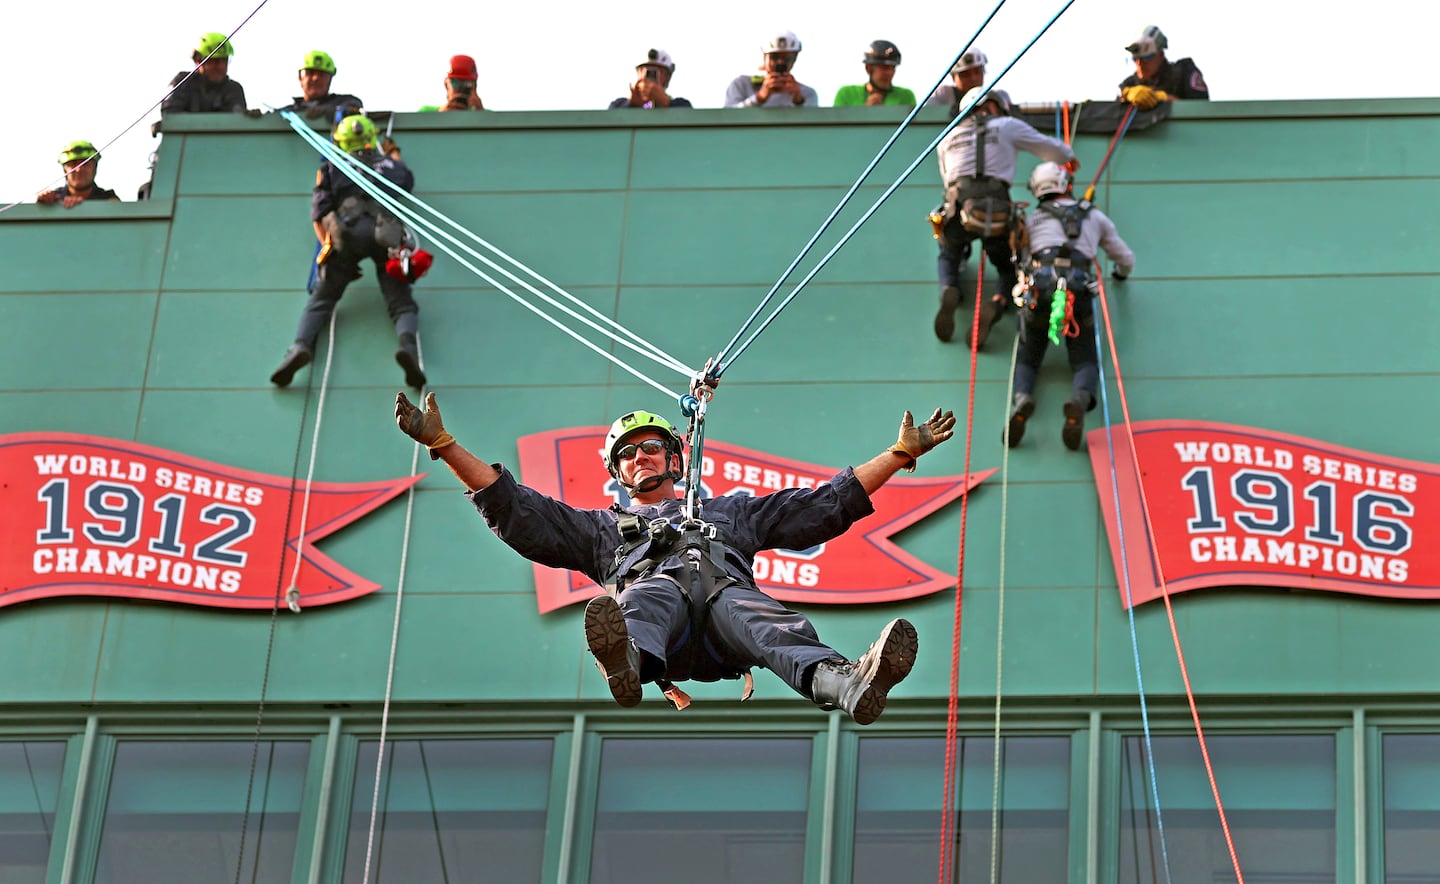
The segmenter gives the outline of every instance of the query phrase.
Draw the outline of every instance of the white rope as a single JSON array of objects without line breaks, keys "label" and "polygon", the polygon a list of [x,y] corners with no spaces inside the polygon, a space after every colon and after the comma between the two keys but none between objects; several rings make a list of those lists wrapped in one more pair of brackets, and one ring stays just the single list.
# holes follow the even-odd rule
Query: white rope
[{"label": "white rope", "polygon": [[307,474],[305,483],[295,555],[295,562],[286,596],[287,605],[293,613],[301,612],[298,578],[303,561],[304,542],[308,523],[308,514],[323,416],[324,407],[335,347],[336,312],[332,311],[328,328],[327,350],[321,380]]},{"label": "white rope", "polygon": [[[991,820],[990,875],[991,884],[998,884],[999,820],[1001,765],[1001,727],[1005,593],[1008,511],[1008,469],[1010,446],[1009,411],[1013,402],[1015,373],[1018,359],[1019,335],[1018,331],[1012,349],[1005,409],[1006,418],[1002,442],[1001,510],[999,528],[999,568],[997,584],[996,674],[993,739],[994,749]],[[1019,317],[1023,323],[1023,314]]]},{"label": "white rope", "polygon": [[[380,786],[388,729],[388,720],[391,704],[406,571],[415,497],[415,484],[408,488],[402,545],[397,582],[392,634],[387,669],[375,773],[375,777],[367,839],[364,869],[361,884],[369,883],[379,802]],[[419,456],[422,446],[417,441],[412,451],[411,477],[418,473]],[[423,372],[424,366],[423,347],[417,334],[417,354]]]},{"label": "white rope", "polygon": [[[618,323],[610,319],[489,243],[470,232],[361,162],[323,139],[291,113],[281,112],[292,128],[361,189],[404,219],[448,242],[509,279],[553,307],[607,338],[686,377],[693,378],[696,372]],[[396,193],[402,195],[554,289],[558,293],[616,330],[611,331],[556,300],[447,232],[363,179],[363,175],[372,178]],[[636,377],[654,386],[654,382],[579,335],[514,292],[507,286],[473,265],[444,245],[436,242],[438,248],[515,301]]]}]

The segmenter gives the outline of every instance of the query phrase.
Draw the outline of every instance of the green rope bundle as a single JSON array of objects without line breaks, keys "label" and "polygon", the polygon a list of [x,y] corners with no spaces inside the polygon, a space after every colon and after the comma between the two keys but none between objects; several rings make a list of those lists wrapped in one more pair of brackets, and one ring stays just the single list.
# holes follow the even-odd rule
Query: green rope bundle
[{"label": "green rope bundle", "polygon": [[1061,332],[1065,323],[1066,303],[1068,298],[1066,280],[1063,276],[1058,279],[1056,290],[1052,296],[1052,300],[1049,319],[1048,339],[1053,344],[1058,346],[1061,342]]}]

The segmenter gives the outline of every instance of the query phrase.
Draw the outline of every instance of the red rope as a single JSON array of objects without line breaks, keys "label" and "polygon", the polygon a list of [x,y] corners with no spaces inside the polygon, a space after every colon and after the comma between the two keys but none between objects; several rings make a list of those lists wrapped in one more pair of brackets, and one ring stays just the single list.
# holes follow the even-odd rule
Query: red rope
[{"label": "red rope", "polygon": [[1071,144],[1070,133],[1070,103],[1066,99],[1062,104],[1062,137],[1067,146]]},{"label": "red rope", "polygon": [[[941,814],[941,826],[938,882],[942,884],[952,880],[950,872],[953,865],[952,847],[956,842],[955,832],[958,822],[958,812],[954,810],[956,752],[958,741],[958,700],[963,601],[963,583],[969,490],[962,494],[951,656],[950,683],[946,722],[946,739]],[[970,339],[970,377],[968,391],[964,472],[968,482],[971,462],[978,351],[975,345],[979,340],[980,322],[984,293],[984,273],[985,257],[982,251],[977,261],[977,281]]]},{"label": "red rope", "polygon": [[1063,337],[1077,338],[1080,333],[1080,329],[1074,315],[1075,293],[1067,288],[1066,297],[1063,331]]},{"label": "red rope", "polygon": [[[1226,844],[1238,884],[1244,884],[1243,875],[1214,772],[1203,728],[1186,664],[1170,595],[1157,548],[1152,544],[1151,557],[1164,602],[1177,660],[1202,757]],[[1113,333],[1101,266],[1098,260],[1095,267],[1099,288],[1099,297],[1131,456],[1141,500],[1141,508],[1148,534],[1152,537],[1156,536],[1144,485],[1144,472],[1141,468],[1133,436],[1131,418]]]},{"label": "red rope", "polygon": [[1133,103],[1127,110],[1110,142],[1106,152],[1096,171],[1095,178],[1085,192],[1085,200],[1092,200],[1095,190],[1116,148],[1126,132],[1137,109]]}]

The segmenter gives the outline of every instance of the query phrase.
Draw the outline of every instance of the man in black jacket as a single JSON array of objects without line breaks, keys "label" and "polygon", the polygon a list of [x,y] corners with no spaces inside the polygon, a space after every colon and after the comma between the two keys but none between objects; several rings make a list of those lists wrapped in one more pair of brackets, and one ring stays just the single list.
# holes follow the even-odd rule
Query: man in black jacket
[{"label": "man in black jacket", "polygon": [[1188,57],[1171,62],[1164,55],[1169,41],[1158,27],[1151,25],[1144,28],[1133,42],[1125,47],[1131,55],[1136,67],[1136,73],[1126,78],[1120,85],[1121,99],[1135,105],[1141,110],[1151,110],[1162,101],[1176,99],[1209,100],[1208,86],[1195,63]]},{"label": "man in black jacket", "polygon": [[162,114],[183,113],[245,113],[247,109],[245,93],[242,84],[228,77],[228,66],[234,48],[224,33],[212,32],[203,35],[192,54],[192,61],[199,66],[196,71],[180,71],[169,84],[175,89],[164,99],[161,106]]}]

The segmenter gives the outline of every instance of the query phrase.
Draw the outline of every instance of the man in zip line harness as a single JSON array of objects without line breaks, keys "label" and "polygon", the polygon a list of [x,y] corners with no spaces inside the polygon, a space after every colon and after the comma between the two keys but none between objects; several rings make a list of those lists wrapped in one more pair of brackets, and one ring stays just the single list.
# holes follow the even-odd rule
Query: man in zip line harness
[{"label": "man in zip line harness", "polygon": [[[411,283],[428,269],[428,253],[413,249],[413,242],[402,222],[327,160],[317,173],[311,215],[316,237],[322,245],[315,261],[319,266],[317,281],[301,317],[294,342],[269,380],[278,386],[287,387],[298,370],[312,361],[317,338],[350,283],[360,277],[360,264],[366,257],[374,260],[379,286],[399,341],[395,359],[404,370],[407,384],[419,390],[426,382],[418,354],[418,306],[413,298]],[[334,130],[334,143],[407,192],[414,189],[414,175],[402,161],[384,156],[375,148],[379,137],[374,123],[362,115],[346,116]],[[403,253],[407,259],[419,259],[401,269],[397,257]]]},{"label": "man in zip line harness", "polygon": [[1073,377],[1073,395],[1063,406],[1062,440],[1068,449],[1079,450],[1083,436],[1085,413],[1095,407],[1099,368],[1094,331],[1093,293],[1097,290],[1093,267],[1097,247],[1103,248],[1114,264],[1113,278],[1122,282],[1133,270],[1136,258],[1106,214],[1086,202],[1077,202],[1071,194],[1071,176],[1065,168],[1050,161],[1035,167],[1028,184],[1039,204],[1028,218],[1029,253],[1029,286],[1023,297],[1021,339],[1014,378],[1014,399],[1010,413],[1008,446],[1018,446],[1036,406],[1034,395],[1037,375],[1046,351],[1049,319],[1059,279],[1065,279],[1068,296],[1073,297],[1073,318],[1076,328],[1066,332],[1065,342]]},{"label": "man in zip line harness", "polygon": [[[963,301],[959,272],[968,260],[972,240],[979,238],[999,277],[999,291],[980,305],[981,314],[976,349],[982,348],[992,325],[1006,309],[1018,279],[1014,263],[1015,250],[1011,241],[1011,205],[1009,191],[1016,169],[1018,151],[1025,150],[1047,161],[1075,163],[1075,154],[1063,141],[1046,136],[1024,121],[1007,115],[1008,103],[1003,94],[992,91],[937,147],[941,177],[946,187],[945,202],[934,218],[939,245],[938,276],[942,288],[940,306],[934,320],[934,333],[943,343],[952,340],[956,311]],[[965,94],[960,106],[967,106],[982,94],[978,87]],[[971,343],[968,323],[966,342]]]},{"label": "man in zip line harness", "polygon": [[1144,28],[1133,42],[1125,47],[1135,64],[1136,73],[1126,78],[1119,86],[1121,99],[1134,105],[1140,110],[1151,110],[1161,102],[1176,99],[1209,100],[1210,96],[1202,74],[1192,59],[1187,57],[1171,63],[1164,54],[1169,41],[1158,27],[1151,25]]},{"label": "man in zip line harness", "polygon": [[953,436],[954,414],[938,410],[918,427],[907,410],[895,444],[866,463],[846,469],[815,489],[785,489],[762,497],[728,496],[703,500],[697,522],[686,524],[674,484],[683,477],[683,439],[665,419],[644,411],[629,412],[612,424],[602,455],[610,472],[629,493],[631,505],[603,510],[579,510],[520,485],[505,467],[485,462],[458,444],[444,428],[433,392],[422,411],[398,393],[395,414],[400,430],[430,449],[432,459],[442,459],[468,490],[468,497],[500,540],[533,562],[583,573],[608,591],[588,603],[584,616],[587,644],[617,703],[626,708],[640,704],[643,682],[656,681],[679,709],[689,700],[672,682],[745,677],[749,696],[749,669],[764,666],[822,709],[842,709],[861,725],[870,724],[884,711],[888,691],[911,672],[918,644],[913,626],[901,618],[888,623],[863,657],[852,662],[821,642],[810,621],[757,589],[751,568],[754,554],[767,548],[807,548],[840,536],[857,520],[873,512],[870,496],[901,469],[913,469],[919,456]]}]

